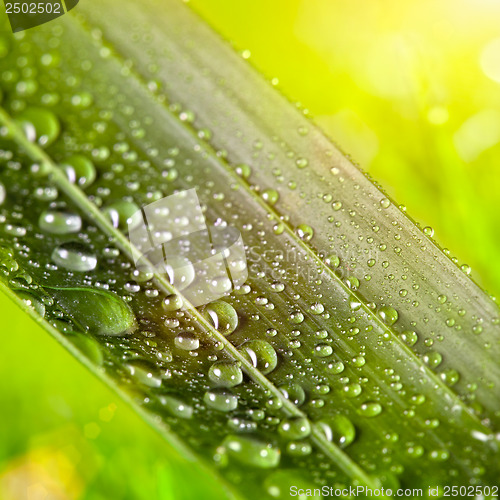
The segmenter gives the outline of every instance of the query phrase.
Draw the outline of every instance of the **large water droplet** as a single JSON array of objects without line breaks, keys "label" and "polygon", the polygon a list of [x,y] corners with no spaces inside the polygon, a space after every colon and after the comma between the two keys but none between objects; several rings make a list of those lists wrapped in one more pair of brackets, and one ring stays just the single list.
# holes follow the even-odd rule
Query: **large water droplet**
[{"label": "large water droplet", "polygon": [[238,397],[235,395],[227,391],[218,389],[214,389],[206,392],[204,397],[204,401],[207,405],[209,407],[215,410],[223,412],[228,412],[232,411],[236,409],[238,405]]},{"label": "large water droplet", "polygon": [[239,350],[252,365],[263,374],[268,374],[276,368],[278,359],[276,352],[272,346],[267,341],[261,340],[250,340],[240,346]]},{"label": "large water droplet", "polygon": [[282,393],[285,397],[287,399],[297,406],[301,406],[305,402],[306,398],[306,394],[302,386],[299,385],[299,384],[293,383],[281,385],[280,384],[279,388]]},{"label": "large water droplet", "polygon": [[99,335],[110,335],[117,336],[130,334],[136,329],[137,325],[135,316],[131,309],[125,301],[115,294],[106,291],[83,288],[58,288],[46,287],[51,289],[57,302],[73,321],[83,329]]},{"label": "large water droplet", "polygon": [[359,414],[365,417],[374,417],[378,415],[382,412],[383,408],[382,407],[379,403],[373,402],[366,402],[362,404],[358,410]]},{"label": "large water droplet", "polygon": [[309,225],[303,224],[297,225],[296,232],[298,236],[298,237],[304,241],[309,241],[313,238],[314,232],[314,231]]},{"label": "large water droplet", "polygon": [[154,366],[148,362],[139,360],[135,360],[126,364],[125,367],[130,374],[135,380],[141,384],[151,387],[157,388],[161,386],[162,382],[161,376],[158,375]]},{"label": "large water droplet", "polygon": [[215,301],[204,307],[202,311],[203,315],[217,330],[225,335],[228,335],[235,331],[238,325],[238,316],[236,311],[232,305],[224,301]]},{"label": "large water droplet", "polygon": [[65,173],[70,182],[79,186],[83,189],[91,185],[94,181],[96,177],[96,170],[94,164],[86,157],[82,155],[73,155],[62,162],[60,166]]},{"label": "large water droplet", "polygon": [[110,221],[115,228],[128,229],[138,226],[143,220],[139,211],[139,207],[135,203],[122,200],[108,205],[103,209],[103,213],[107,216]]},{"label": "large water droplet", "polygon": [[63,267],[68,270],[74,271],[85,272],[95,269],[97,265],[97,257],[85,246],[77,242],[67,242],[55,248],[52,253],[52,260],[59,266]]},{"label": "large water droplet", "polygon": [[280,450],[269,443],[262,442],[249,437],[234,435],[228,435],[224,440],[222,445],[227,449],[231,456],[235,457],[240,462],[249,466],[266,469],[277,467],[280,461]]},{"label": "large water droplet", "polygon": [[352,422],[345,416],[338,414],[317,423],[322,427],[322,429],[328,441],[333,442],[343,448],[347,446],[354,441],[356,434],[355,428]]},{"label": "large water droplet", "polygon": [[397,322],[398,318],[398,312],[393,308],[389,306],[383,306],[378,309],[378,314],[382,320],[386,325],[391,326]]},{"label": "large water droplet", "polygon": [[309,421],[304,417],[297,417],[299,418],[289,419],[283,420],[278,427],[278,431],[283,438],[293,440],[298,440],[303,439],[310,435],[311,431],[311,427]]},{"label": "large water droplet", "polygon": [[210,368],[208,374],[211,381],[218,386],[229,388],[240,384],[243,380],[243,372],[236,362],[222,361],[217,361]]},{"label": "large water droplet", "polygon": [[440,365],[442,361],[442,356],[439,352],[435,351],[431,351],[425,354],[424,353],[423,359],[426,364],[431,368],[434,368]]},{"label": "large water droplet", "polygon": [[193,414],[193,408],[189,405],[188,405],[183,401],[173,396],[169,395],[162,395],[158,397],[160,402],[164,407],[166,407],[171,414],[176,417],[186,419],[190,419]]},{"label": "large water droplet", "polygon": [[16,120],[23,129],[26,136],[30,142],[36,142],[41,146],[47,147],[55,141],[59,135],[60,131],[60,125],[58,119],[52,112],[42,108],[33,107],[27,109],[17,116]]},{"label": "large water droplet", "polygon": [[190,351],[198,349],[200,344],[199,339],[194,335],[190,333],[185,332],[180,334],[176,336],[174,342],[176,347],[180,349]]},{"label": "large water droplet", "polygon": [[72,213],[60,210],[49,210],[42,213],[39,218],[39,227],[44,231],[54,234],[66,234],[75,233],[81,230],[82,224],[81,217],[77,214]]}]

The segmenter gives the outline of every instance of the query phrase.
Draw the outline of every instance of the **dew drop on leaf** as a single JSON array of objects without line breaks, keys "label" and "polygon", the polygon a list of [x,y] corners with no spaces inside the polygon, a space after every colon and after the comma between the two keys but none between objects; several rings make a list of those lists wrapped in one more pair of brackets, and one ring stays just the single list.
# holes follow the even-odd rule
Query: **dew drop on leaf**
[{"label": "dew drop on leaf", "polygon": [[60,234],[58,235],[76,233],[80,231],[82,226],[82,222],[81,217],[77,214],[59,210],[47,210],[42,213],[39,218],[39,226],[41,230],[53,234]]},{"label": "dew drop on leaf", "polygon": [[368,417],[374,417],[378,415],[382,412],[382,407],[379,403],[373,402],[365,402],[359,407],[358,412],[361,416]]},{"label": "dew drop on leaf", "polygon": [[91,185],[94,181],[96,177],[96,170],[92,161],[83,155],[74,155],[62,161],[60,167],[64,172],[66,176],[71,183],[75,184],[84,189]]},{"label": "dew drop on leaf", "polygon": [[238,406],[238,397],[235,395],[225,390],[214,389],[206,392],[203,399],[207,406],[215,410],[223,412],[229,412],[235,410]]},{"label": "dew drop on leaf", "polygon": [[238,325],[238,314],[232,305],[227,302],[220,300],[222,301],[215,301],[209,304],[202,309],[203,316],[211,323],[214,328],[225,335],[229,335],[235,331]]},{"label": "dew drop on leaf", "polygon": [[265,375],[271,372],[276,368],[278,360],[276,352],[269,342],[266,341],[257,339],[258,340],[249,340],[242,344],[239,349],[243,355],[252,365],[255,368]]},{"label": "dew drop on leaf", "polygon": [[45,287],[50,289],[59,305],[77,325],[90,332],[99,335],[121,336],[131,334],[137,327],[136,318],[128,304],[121,298],[113,293],[102,290],[96,290],[88,288],[61,288]]},{"label": "dew drop on leaf", "polygon": [[210,368],[208,374],[210,380],[217,386],[230,388],[241,384],[243,380],[243,372],[236,362],[220,361],[216,361]]},{"label": "dew drop on leaf", "polygon": [[440,365],[442,361],[442,356],[439,352],[435,351],[431,351],[425,354],[424,353],[423,359],[426,364],[431,368],[434,368]]},{"label": "dew drop on leaf", "polygon": [[318,422],[328,441],[333,442],[343,448],[347,446],[353,442],[356,436],[356,430],[351,420],[344,415],[338,414]]},{"label": "dew drop on leaf", "polygon": [[190,419],[193,414],[193,408],[180,399],[176,397],[169,395],[162,395],[158,397],[160,402],[173,416],[184,419]]},{"label": "dew drop on leaf", "polygon": [[309,225],[303,224],[297,225],[296,232],[298,236],[298,237],[304,241],[309,241],[313,238],[314,232],[314,231]]},{"label": "dew drop on leaf", "polygon": [[132,377],[139,383],[145,385],[149,387],[158,388],[162,385],[162,381],[161,377],[157,374],[154,366],[148,362],[139,360],[135,360],[137,361],[132,361],[126,364],[125,368]]},{"label": "dew drop on leaf", "polygon": [[267,189],[262,192],[262,197],[264,201],[270,205],[275,205],[279,198],[279,196],[278,192],[274,189]]},{"label": "dew drop on leaf", "polygon": [[71,271],[86,272],[95,269],[97,265],[97,257],[87,247],[80,243],[76,242],[67,242],[55,248],[52,253],[52,260],[59,266]]},{"label": "dew drop on leaf", "polygon": [[30,142],[37,142],[40,146],[45,147],[49,146],[58,138],[60,131],[60,126],[59,121],[55,115],[49,110],[42,108],[33,107],[25,110],[16,117],[16,122],[20,124],[26,136]]},{"label": "dew drop on leaf", "polygon": [[389,306],[383,306],[379,308],[378,313],[379,316],[386,325],[391,326],[397,322],[399,316],[397,311],[393,308]]},{"label": "dew drop on leaf", "polygon": [[230,455],[237,459],[240,462],[249,466],[266,469],[273,468],[279,466],[281,454],[279,449],[270,443],[266,443],[249,437],[234,435],[227,435],[222,444],[228,451]]},{"label": "dew drop on leaf", "polygon": [[407,345],[412,346],[416,344],[418,340],[418,336],[416,332],[412,331],[405,331],[401,333],[401,338]]},{"label": "dew drop on leaf", "polygon": [[302,457],[310,455],[312,451],[312,447],[310,443],[301,441],[297,442],[293,441],[288,443],[286,447],[286,451],[288,455],[298,457]]},{"label": "dew drop on leaf", "polygon": [[278,432],[283,438],[291,440],[298,440],[303,439],[310,435],[311,431],[311,427],[309,422],[307,418],[303,417],[297,417],[299,418],[288,419],[282,420],[278,428]]},{"label": "dew drop on leaf", "polygon": [[199,348],[200,343],[198,338],[192,334],[185,332],[187,333],[182,333],[176,336],[174,340],[175,346],[180,349],[188,351],[192,351]]},{"label": "dew drop on leaf", "polygon": [[162,308],[167,312],[173,312],[181,309],[183,305],[183,301],[181,297],[181,296],[174,294],[164,298],[162,302]]}]

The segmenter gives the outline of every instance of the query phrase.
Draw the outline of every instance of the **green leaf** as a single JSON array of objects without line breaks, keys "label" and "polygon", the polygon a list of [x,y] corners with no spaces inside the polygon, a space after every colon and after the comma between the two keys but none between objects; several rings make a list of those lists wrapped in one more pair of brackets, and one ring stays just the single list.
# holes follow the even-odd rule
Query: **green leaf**
[{"label": "green leaf", "polygon": [[[251,498],[288,498],[292,485],[320,486],[417,487],[456,485],[494,485],[499,475],[497,430],[500,412],[497,384],[500,318],[497,305],[425,233],[293,106],[288,103],[183,4],[170,0],[147,4],[85,1],[77,16],[66,15],[60,22],[16,35],[11,51],[1,62],[4,101],[0,121],[3,199],[0,260],[3,287],[55,336],[121,392],[182,453],[222,476],[229,496]],[[137,250],[127,241],[127,222],[136,210],[175,192],[195,188],[209,224],[237,227],[247,248],[248,281],[219,301],[197,309],[191,305],[181,287],[144,258],[147,271],[134,269]],[[158,16],[160,4],[168,13]]]}]

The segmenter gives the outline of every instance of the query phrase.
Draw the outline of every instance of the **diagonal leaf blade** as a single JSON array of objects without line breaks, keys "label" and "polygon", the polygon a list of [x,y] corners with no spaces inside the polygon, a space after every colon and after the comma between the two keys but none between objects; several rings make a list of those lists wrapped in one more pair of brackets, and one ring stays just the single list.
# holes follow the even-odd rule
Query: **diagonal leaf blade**
[{"label": "diagonal leaf blade", "polygon": [[[490,396],[498,368],[494,360],[498,308],[462,271],[302,116],[261,80],[181,4],[171,1],[166,19],[154,21],[155,5],[145,8],[128,1],[114,22],[106,22],[108,5],[97,11],[90,1],[82,11],[87,20],[68,17],[59,25],[21,36],[5,67],[23,53],[39,82],[34,92],[23,95],[19,72],[5,82],[5,111],[1,112],[4,167],[1,176],[8,196],[2,206],[4,259],[8,285],[46,317],[47,323],[85,350],[122,388],[206,460],[214,461],[227,479],[250,498],[264,494],[288,496],[290,486],[301,477],[306,485],[428,485],[493,483],[499,471],[480,465],[494,463],[498,450],[493,428],[498,416],[498,399]],[[210,223],[235,225],[243,234],[250,265],[249,282],[224,300],[238,316],[238,328],[226,337],[203,312],[188,305],[182,310],[165,312],[164,297],[183,294],[158,273],[143,278],[133,273],[133,254],[120,221],[117,228],[105,214],[123,208],[122,201],[138,208],[177,190],[196,188]],[[110,302],[123,301],[122,311],[130,309],[139,327],[125,337],[104,336],[86,319],[97,312],[92,306],[97,289]],[[61,210],[81,219],[83,230],[64,235],[42,229],[40,211]],[[96,261],[95,270],[54,265],[54,249],[77,242],[80,254]],[[83,156],[97,174],[94,183],[71,183],[63,166]],[[246,374],[230,391],[210,376],[216,363]],[[136,37],[147,23],[155,50],[141,46]],[[428,349],[422,338],[436,338],[440,348]],[[131,16],[136,20],[132,37],[125,36]],[[435,302],[423,313],[413,304]],[[64,301],[70,290],[84,298]],[[247,342],[257,351],[257,357],[248,357]],[[407,281],[414,291],[400,294]],[[276,369],[264,368],[276,357]],[[148,73],[156,63],[155,79]]]}]

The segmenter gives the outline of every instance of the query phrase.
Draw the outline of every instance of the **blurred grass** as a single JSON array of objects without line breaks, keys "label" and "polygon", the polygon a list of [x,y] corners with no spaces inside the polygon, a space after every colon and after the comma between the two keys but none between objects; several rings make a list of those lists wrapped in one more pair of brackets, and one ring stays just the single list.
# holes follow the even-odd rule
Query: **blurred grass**
[{"label": "blurred grass", "polygon": [[[500,216],[500,89],[500,43],[491,42],[500,37],[500,2],[489,0],[442,0],[401,2],[396,0],[274,0],[241,0],[236,4],[227,0],[191,0],[191,4],[225,37],[233,41],[238,49],[251,52],[250,60],[292,100],[300,101],[323,128],[399,202],[405,203],[411,216],[435,229],[435,238],[462,261],[472,265],[473,277],[494,294],[500,297]],[[43,498],[43,488],[53,492],[54,498],[113,499],[156,499],[221,498],[216,485],[204,478],[194,478],[192,468],[169,450],[160,437],[3,296],[0,305],[3,321],[2,349],[0,353],[0,498]],[[31,486],[24,496],[7,496],[16,487],[17,481]]]}]

